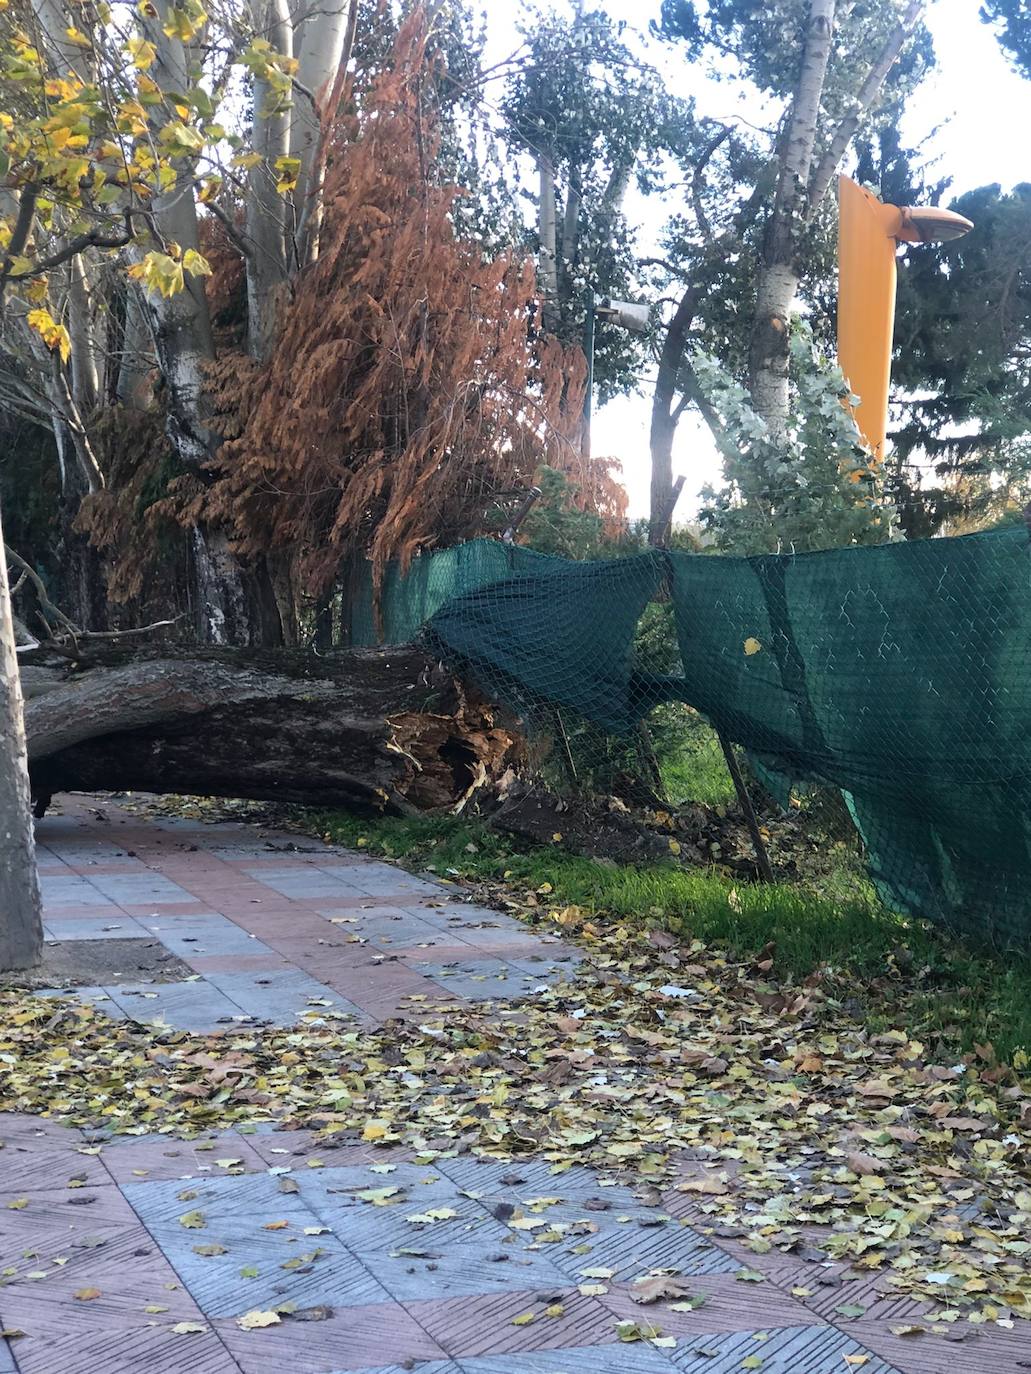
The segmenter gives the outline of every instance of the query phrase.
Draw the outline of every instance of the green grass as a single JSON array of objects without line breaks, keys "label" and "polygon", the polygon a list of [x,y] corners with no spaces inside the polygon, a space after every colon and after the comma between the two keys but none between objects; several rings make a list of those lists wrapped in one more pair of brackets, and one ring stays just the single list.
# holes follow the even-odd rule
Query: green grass
[{"label": "green grass", "polygon": [[[729,805],[736,800],[735,789],[715,730],[694,712],[679,705],[665,709],[675,726],[664,733],[663,741],[666,747],[660,752],[660,770],[666,794],[675,803],[698,803],[711,806]],[[663,717],[660,711],[655,718],[662,724]]]},{"label": "green grass", "polygon": [[748,958],[772,939],[776,942],[776,971],[801,979],[823,963],[834,971],[839,995],[852,995],[872,1031],[898,1025],[944,1049],[971,1050],[975,1044],[991,1043],[1002,1062],[1031,1051],[1031,958],[958,945],[926,926],[886,910],[867,889],[832,898],[795,885],[736,885],[717,873],[658,865],[643,867],[602,863],[549,846],[521,849],[478,822],[453,818],[367,819],[333,811],[311,817],[322,835],[445,877],[506,879],[520,889],[550,884],[549,905],[576,905],[597,916],[664,927],[723,948],[732,956]]},{"label": "green grass", "polygon": [[719,747],[687,750],[660,761],[660,771],[666,793],[674,803],[693,802],[711,806],[729,805],[735,801],[735,788]]}]

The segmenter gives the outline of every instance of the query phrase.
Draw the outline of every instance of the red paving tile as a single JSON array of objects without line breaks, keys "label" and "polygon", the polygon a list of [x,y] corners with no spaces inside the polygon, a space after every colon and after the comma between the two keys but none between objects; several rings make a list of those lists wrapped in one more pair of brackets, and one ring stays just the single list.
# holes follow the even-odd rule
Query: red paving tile
[{"label": "red paving tile", "polygon": [[673,1312],[666,1301],[644,1307],[633,1301],[631,1287],[627,1284],[611,1284],[609,1293],[597,1299],[616,1319],[646,1319],[660,1326],[666,1334],[690,1336],[746,1330],[758,1331],[766,1328],[820,1325],[822,1319],[772,1285],[744,1284],[731,1275],[696,1275],[684,1280],[692,1296],[704,1296],[705,1304],[690,1312]]},{"label": "red paving tile", "polygon": [[956,1340],[933,1335],[895,1335],[885,1323],[861,1320],[841,1323],[841,1329],[866,1348],[880,1356],[905,1374],[1025,1374],[1031,1366],[1031,1329],[1026,1322],[1016,1322],[1012,1330],[972,1326],[957,1322],[951,1329]]},{"label": "red paving tile", "polygon": [[155,1325],[127,1331],[102,1331],[59,1335],[52,1339],[29,1336],[14,1343],[20,1374],[240,1374],[240,1369],[217,1336],[208,1329],[202,1334],[177,1334],[150,1318]]},{"label": "red paving tile", "polygon": [[[267,1160],[253,1150],[249,1141],[235,1133],[221,1133],[198,1141],[183,1141],[172,1138],[160,1141],[115,1142],[105,1147],[100,1158],[111,1178],[120,1185],[150,1181],[196,1177],[221,1177],[230,1172],[230,1168],[249,1172],[264,1171],[268,1166]],[[217,1160],[239,1160],[234,1166],[219,1166]]]},{"label": "red paving tile", "polygon": [[[595,1298],[582,1296],[575,1287],[550,1290],[516,1291],[423,1302],[406,1301],[404,1307],[449,1355],[466,1357],[497,1356],[533,1350],[558,1350],[564,1347],[604,1344],[616,1340],[616,1317]],[[514,1319],[533,1312],[533,1322],[513,1326]],[[559,1315],[549,1317],[545,1311],[550,1307],[563,1309]]]},{"label": "red paving tile", "polygon": [[324,1374],[338,1370],[349,1371],[444,1358],[442,1349],[401,1306],[385,1304],[367,1307],[339,1309],[328,1320],[306,1323],[289,1323],[250,1332],[240,1331],[233,1320],[217,1320],[212,1324],[245,1374],[299,1374]]},{"label": "red paving tile", "polygon": [[187,953],[181,956],[198,973],[215,973],[282,970],[292,967],[291,962],[281,956],[273,956],[260,954],[231,956],[209,955],[198,955]]}]

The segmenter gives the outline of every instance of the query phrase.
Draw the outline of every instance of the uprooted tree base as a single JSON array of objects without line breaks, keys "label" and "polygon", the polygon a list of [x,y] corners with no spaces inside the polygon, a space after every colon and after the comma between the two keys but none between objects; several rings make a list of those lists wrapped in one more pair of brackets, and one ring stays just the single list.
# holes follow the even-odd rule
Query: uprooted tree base
[{"label": "uprooted tree base", "polygon": [[75,660],[38,649],[23,663],[30,770],[38,809],[57,791],[117,790],[182,793],[405,812],[455,806],[520,761],[522,740],[494,709],[418,648],[356,649],[319,657],[302,653],[190,648],[139,650],[104,645]]}]

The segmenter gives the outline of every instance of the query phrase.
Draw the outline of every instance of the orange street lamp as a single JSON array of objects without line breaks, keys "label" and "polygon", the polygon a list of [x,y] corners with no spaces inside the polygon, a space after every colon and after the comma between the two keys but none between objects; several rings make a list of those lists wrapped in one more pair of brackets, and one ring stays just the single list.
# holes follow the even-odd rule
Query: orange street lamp
[{"label": "orange street lamp", "polygon": [[861,434],[878,462],[883,458],[887,434],[888,404],[897,279],[896,244],[947,241],[961,237],[973,229],[973,223],[955,212],[936,208],[908,208],[885,204],[845,175],[839,179],[839,253],[838,360],[852,392],[860,398],[852,411]]}]

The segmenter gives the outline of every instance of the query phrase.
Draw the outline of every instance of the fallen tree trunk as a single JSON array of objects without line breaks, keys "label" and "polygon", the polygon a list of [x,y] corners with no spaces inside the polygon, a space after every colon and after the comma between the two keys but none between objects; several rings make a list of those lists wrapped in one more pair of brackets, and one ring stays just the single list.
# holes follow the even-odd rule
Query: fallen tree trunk
[{"label": "fallen tree trunk", "polygon": [[268,653],[232,649],[131,651],[120,648],[94,651],[92,667],[78,662],[55,672],[53,657],[23,667],[33,678],[33,694],[25,710],[31,778],[38,807],[57,791],[123,790],[220,796],[404,812],[461,805],[478,787],[501,776],[520,757],[520,739],[492,707],[416,647],[360,649],[319,657],[288,651]]}]

